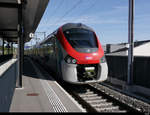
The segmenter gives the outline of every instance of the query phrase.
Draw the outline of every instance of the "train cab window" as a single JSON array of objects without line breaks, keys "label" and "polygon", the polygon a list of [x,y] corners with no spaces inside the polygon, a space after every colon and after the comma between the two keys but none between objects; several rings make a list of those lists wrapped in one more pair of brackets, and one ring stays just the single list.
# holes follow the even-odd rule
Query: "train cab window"
[{"label": "train cab window", "polygon": [[67,30],[65,30],[64,33],[65,36],[68,41],[72,46],[74,48],[98,48],[97,41],[93,32],[85,29],[75,28]]}]

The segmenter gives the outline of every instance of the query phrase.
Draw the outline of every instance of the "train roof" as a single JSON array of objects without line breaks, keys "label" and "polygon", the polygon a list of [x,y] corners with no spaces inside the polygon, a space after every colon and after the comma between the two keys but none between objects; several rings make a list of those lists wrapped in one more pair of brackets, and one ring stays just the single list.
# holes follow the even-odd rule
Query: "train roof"
[{"label": "train roof", "polygon": [[[62,24],[62,29],[63,31],[74,28],[82,28],[87,30],[94,31],[93,29],[89,27],[84,24],[80,23],[67,23],[63,25]],[[54,36],[54,34],[56,34],[58,29],[56,30],[52,33],[47,36],[43,41],[38,44],[39,45],[41,45],[45,43],[49,40],[50,37]]]},{"label": "train roof", "polygon": [[93,29],[89,27],[84,24],[80,23],[67,23],[66,25],[65,23],[62,27],[62,29],[63,31],[74,28],[81,28],[86,29],[92,31],[93,31]]}]

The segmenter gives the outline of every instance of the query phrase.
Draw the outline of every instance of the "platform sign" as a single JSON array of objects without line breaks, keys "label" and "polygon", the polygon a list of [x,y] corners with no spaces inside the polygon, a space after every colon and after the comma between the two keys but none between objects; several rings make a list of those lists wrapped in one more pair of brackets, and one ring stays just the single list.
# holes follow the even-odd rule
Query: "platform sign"
[{"label": "platform sign", "polygon": [[34,33],[30,33],[29,36],[31,38],[32,38],[36,35]]}]

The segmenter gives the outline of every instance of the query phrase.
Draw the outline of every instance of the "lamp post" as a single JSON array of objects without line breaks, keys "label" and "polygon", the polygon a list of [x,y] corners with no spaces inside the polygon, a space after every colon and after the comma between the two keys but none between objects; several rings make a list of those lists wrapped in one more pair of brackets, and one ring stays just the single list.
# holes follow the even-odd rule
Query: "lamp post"
[{"label": "lamp post", "polygon": [[134,0],[129,0],[129,10],[128,25],[128,41],[129,45],[128,54],[128,72],[127,83],[128,85],[132,85],[133,81],[133,64],[134,58],[133,53],[134,43],[133,39],[134,31]]}]

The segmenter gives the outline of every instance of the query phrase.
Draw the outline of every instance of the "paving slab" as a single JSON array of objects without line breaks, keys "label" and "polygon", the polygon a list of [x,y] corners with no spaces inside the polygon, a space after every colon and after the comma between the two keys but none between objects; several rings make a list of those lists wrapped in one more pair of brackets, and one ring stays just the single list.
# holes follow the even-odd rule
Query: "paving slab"
[{"label": "paving slab", "polygon": [[10,110],[10,112],[85,112],[85,111],[68,93],[53,79],[50,75],[50,78],[48,79],[44,77],[40,71],[35,65],[29,58],[25,58],[24,63],[24,75],[22,76],[23,86],[22,88],[16,88],[14,94],[11,105]]}]

